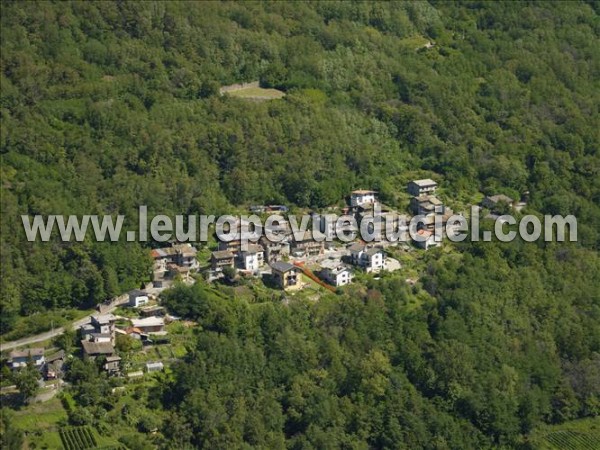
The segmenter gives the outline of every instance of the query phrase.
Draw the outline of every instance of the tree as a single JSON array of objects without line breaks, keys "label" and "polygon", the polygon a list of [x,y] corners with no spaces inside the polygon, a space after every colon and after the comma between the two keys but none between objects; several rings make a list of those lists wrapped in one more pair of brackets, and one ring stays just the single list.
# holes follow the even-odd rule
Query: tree
[{"label": "tree", "polygon": [[13,426],[12,419],[13,412],[6,408],[2,408],[0,411],[1,418],[0,425],[0,447],[7,450],[21,450],[24,442],[23,432],[17,428]]},{"label": "tree", "polygon": [[65,326],[65,331],[55,339],[55,342],[58,347],[63,350],[66,354],[70,354],[74,347],[77,336],[77,332],[68,326]]},{"label": "tree", "polygon": [[237,272],[235,268],[233,267],[227,266],[223,268],[223,276],[224,274],[226,280],[231,283],[235,280]]},{"label": "tree", "polygon": [[26,367],[20,370],[15,377],[15,384],[21,395],[24,403],[33,398],[34,398],[38,391],[39,387],[38,382],[40,378],[40,373],[34,366],[32,361],[29,361]]}]

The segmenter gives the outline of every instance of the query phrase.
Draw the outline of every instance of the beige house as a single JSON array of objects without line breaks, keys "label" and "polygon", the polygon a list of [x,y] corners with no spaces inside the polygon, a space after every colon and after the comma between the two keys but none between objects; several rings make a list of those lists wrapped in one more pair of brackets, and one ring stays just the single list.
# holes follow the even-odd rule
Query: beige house
[{"label": "beige house", "polygon": [[280,288],[284,290],[297,290],[302,288],[301,269],[287,262],[277,261],[271,265],[273,277]]},{"label": "beige house", "polygon": [[419,180],[414,180],[409,182],[407,188],[408,193],[414,196],[419,196],[425,194],[433,194],[437,188],[437,184],[434,180],[430,179],[421,179]]}]

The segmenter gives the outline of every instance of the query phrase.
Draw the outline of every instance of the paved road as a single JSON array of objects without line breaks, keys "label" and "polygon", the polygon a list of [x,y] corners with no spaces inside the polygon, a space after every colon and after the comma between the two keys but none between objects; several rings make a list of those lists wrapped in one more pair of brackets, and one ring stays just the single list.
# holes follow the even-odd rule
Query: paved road
[{"label": "paved road", "polygon": [[[11,350],[19,347],[28,345],[47,340],[65,333],[65,327],[62,327],[36,335],[23,338],[13,341],[2,343],[0,345],[0,351]],[[91,314],[70,324],[70,327],[76,330],[80,328],[83,325],[90,322]],[[104,310],[103,314],[109,313],[115,310],[122,303],[116,303]]]}]

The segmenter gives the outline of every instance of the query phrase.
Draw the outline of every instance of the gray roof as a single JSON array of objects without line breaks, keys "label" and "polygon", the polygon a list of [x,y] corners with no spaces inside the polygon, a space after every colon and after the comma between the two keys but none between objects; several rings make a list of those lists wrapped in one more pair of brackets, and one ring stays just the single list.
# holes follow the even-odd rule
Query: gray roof
[{"label": "gray roof", "polygon": [[382,249],[379,247],[374,247],[367,249],[365,253],[370,256],[374,255],[381,252],[383,253],[383,249]]},{"label": "gray roof", "polygon": [[437,184],[434,180],[430,179],[422,179],[418,180],[414,180],[410,182],[413,183],[419,186],[420,187],[424,187],[428,186],[437,185]]},{"label": "gray roof", "polygon": [[96,323],[103,324],[108,324],[117,320],[117,317],[111,313],[110,313],[102,315],[92,316],[92,321],[95,321]]},{"label": "gray roof", "polygon": [[131,319],[132,325],[135,328],[139,328],[159,326],[164,326],[165,322],[163,317],[154,316],[150,316],[150,317],[138,319]]},{"label": "gray roof", "polygon": [[131,296],[136,296],[134,297],[143,296],[147,296],[148,294],[144,291],[137,289],[135,289],[129,292],[130,297]]},{"label": "gray roof", "polygon": [[351,252],[358,252],[362,251],[365,247],[365,244],[360,242],[357,242],[353,244],[348,248]]},{"label": "gray roof", "polygon": [[61,350],[47,357],[46,360],[49,363],[65,358],[65,354],[64,350]]},{"label": "gray roof", "polygon": [[18,358],[39,356],[43,356],[44,354],[44,349],[42,348],[31,348],[23,351],[14,351],[10,353],[10,357],[11,359]]},{"label": "gray roof", "polygon": [[212,257],[215,259],[227,259],[234,258],[234,254],[231,252],[227,250],[223,250],[219,251],[216,251],[212,252]]},{"label": "gray roof", "polygon": [[352,273],[352,269],[344,265],[340,265],[331,268],[327,267],[326,266],[325,271],[327,271],[333,275],[337,275],[343,272],[348,272]]},{"label": "gray roof", "polygon": [[110,355],[115,353],[115,350],[111,342],[105,342],[97,343],[83,340],[81,342],[83,349],[84,353],[88,355],[92,355],[105,354]]},{"label": "gray roof", "polygon": [[91,333],[91,336],[97,338],[110,338],[113,336],[109,333]]},{"label": "gray roof", "polygon": [[497,195],[489,196],[486,198],[495,203],[497,203],[501,201],[508,203],[512,203],[514,200],[511,198],[503,194],[499,194]]},{"label": "gray roof", "polygon": [[287,262],[282,261],[278,261],[271,264],[271,268],[274,270],[281,272],[287,272],[295,268],[296,266]]},{"label": "gray roof", "polygon": [[247,246],[247,250],[242,251],[245,253],[252,254],[263,252],[264,252],[263,247],[259,245],[255,244],[250,244]]}]

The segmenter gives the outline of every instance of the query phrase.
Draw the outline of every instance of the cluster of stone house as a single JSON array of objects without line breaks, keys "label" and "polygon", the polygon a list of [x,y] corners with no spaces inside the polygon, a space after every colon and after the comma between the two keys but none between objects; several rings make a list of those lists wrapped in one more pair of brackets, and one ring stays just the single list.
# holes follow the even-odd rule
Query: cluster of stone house
[{"label": "cluster of stone house", "polygon": [[414,180],[408,183],[407,190],[412,197],[410,201],[410,210],[415,215],[423,216],[423,222],[419,225],[417,233],[418,238],[412,240],[417,247],[427,250],[432,247],[440,246],[442,236],[435,235],[435,228],[436,218],[441,219],[442,226],[446,225],[449,218],[453,215],[453,211],[445,206],[441,200],[435,195],[438,185],[434,180],[428,179],[422,179],[418,180]]},{"label": "cluster of stone house", "polygon": [[[165,327],[165,308],[158,306],[148,306],[149,296],[147,292],[140,290],[134,290],[129,293],[129,300],[128,305],[138,309],[139,319],[126,319],[110,313],[91,316],[89,323],[83,325],[80,330],[82,354],[84,358],[93,360],[99,357],[104,357],[103,369],[110,375],[116,375],[120,373],[121,358],[115,349],[116,335],[120,334],[144,341],[149,340],[151,335],[159,335],[166,334]],[[116,325],[122,322],[126,325]]]},{"label": "cluster of stone house", "polygon": [[151,254],[154,262],[153,267],[154,276],[153,281],[155,287],[162,287],[165,281],[172,279],[178,275],[186,277],[199,268],[199,263],[197,259],[197,249],[189,243],[174,243],[170,246],[151,250]]},{"label": "cluster of stone house", "polygon": [[65,357],[65,352],[61,350],[49,355],[44,354],[46,349],[39,347],[22,350],[15,350],[9,353],[8,367],[14,371],[20,370],[26,367],[30,364],[41,373],[39,374],[49,380],[62,377]]},{"label": "cluster of stone house", "polygon": [[[240,240],[220,242],[218,249],[211,254],[211,269],[217,273],[228,267],[257,274],[264,266],[269,265],[273,278],[278,286],[287,290],[298,289],[302,284],[301,269],[286,261],[291,259],[323,256],[328,243],[314,238],[310,230],[297,237],[292,231],[289,222],[284,220],[269,229],[265,229],[258,241],[243,248]],[[411,180],[406,189],[412,197],[410,201],[410,209],[413,214],[423,216],[418,231],[418,235],[414,242],[416,246],[425,249],[441,245],[441,236],[434,235],[436,218],[440,218],[444,226],[453,212],[435,195],[438,185],[434,180],[429,179]],[[356,242],[348,247],[350,258],[346,263],[338,260],[321,264],[320,277],[327,283],[334,286],[342,286],[351,282],[354,277],[352,266],[368,273],[377,273],[386,268],[386,254],[384,247],[390,243],[385,241],[380,243],[370,243]],[[351,192],[347,207],[341,211],[345,214],[351,214],[359,224],[370,218],[370,227],[380,226],[383,231],[390,224],[401,241],[408,242],[410,217],[389,209],[380,203],[377,191],[360,189]],[[313,227],[326,235],[335,236],[336,216],[329,218],[327,214],[312,213]],[[262,207],[252,207],[253,212],[262,213],[269,209]],[[379,206],[381,213],[375,216],[374,206]],[[278,237],[276,240],[268,239],[265,234]],[[242,224],[238,224],[238,233]]]}]

